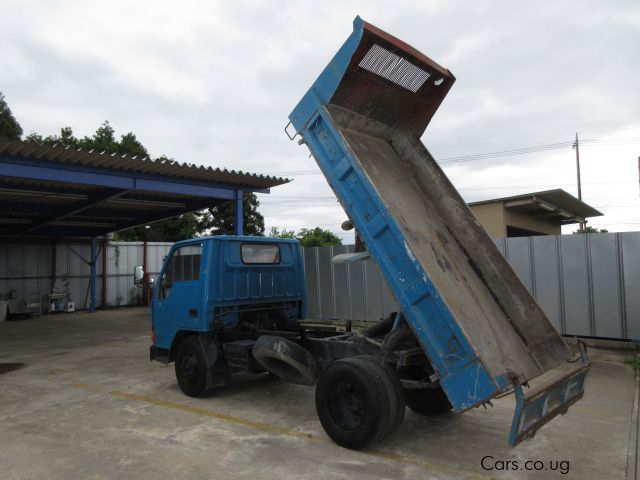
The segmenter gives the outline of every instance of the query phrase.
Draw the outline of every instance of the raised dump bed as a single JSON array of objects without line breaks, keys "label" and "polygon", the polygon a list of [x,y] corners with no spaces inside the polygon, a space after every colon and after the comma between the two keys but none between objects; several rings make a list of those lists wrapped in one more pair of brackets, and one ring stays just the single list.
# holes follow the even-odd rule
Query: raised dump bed
[{"label": "raised dump bed", "polygon": [[[588,362],[585,354],[576,359],[423,144],[419,139],[455,80],[453,75],[417,50],[356,17],[353,32],[290,115],[291,124],[306,143],[373,258],[377,262],[455,410],[461,412],[515,388],[517,403],[510,441],[514,444],[534,433],[537,428],[582,397]],[[527,390],[529,380],[540,377],[539,385]]]}]

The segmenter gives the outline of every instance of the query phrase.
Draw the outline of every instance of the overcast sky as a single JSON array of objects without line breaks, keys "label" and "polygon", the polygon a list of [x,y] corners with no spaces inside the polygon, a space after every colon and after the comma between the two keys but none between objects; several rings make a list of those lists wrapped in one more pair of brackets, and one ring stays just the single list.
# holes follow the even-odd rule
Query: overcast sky
[{"label": "overcast sky", "polygon": [[606,214],[589,223],[618,231],[640,230],[640,197],[638,171],[640,151],[640,2],[633,0],[540,2],[423,0],[414,2],[386,1],[219,1],[1,1],[0,5],[0,89],[26,133],[54,134],[63,126],[72,126],[77,136],[90,135],[105,120],[109,120],[119,134],[134,132],[153,156],[166,155],[185,162],[289,176],[294,182],[260,197],[267,226],[297,228],[319,225],[351,238],[338,228],[345,216],[305,147],[289,141],[283,131],[287,116],[351,31],[355,14],[407,42],[453,72],[458,79],[422,139],[467,200],[472,201],[560,187],[576,195],[575,156],[571,146],[529,154],[450,163],[444,159],[570,141],[577,131],[583,140],[597,140],[581,147],[583,200]]}]

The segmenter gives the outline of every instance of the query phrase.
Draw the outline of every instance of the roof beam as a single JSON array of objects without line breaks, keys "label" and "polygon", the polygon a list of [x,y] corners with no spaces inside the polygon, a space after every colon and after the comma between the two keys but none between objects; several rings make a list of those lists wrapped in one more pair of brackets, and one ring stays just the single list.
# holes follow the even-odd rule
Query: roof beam
[{"label": "roof beam", "polygon": [[[160,221],[186,213],[203,209],[217,205],[224,202],[224,200],[217,199],[201,199],[196,201],[188,202],[184,208],[179,208],[157,212],[142,219],[121,219],[103,218],[98,215],[85,227],[79,226],[83,223],[71,220],[64,225],[53,223],[48,224],[30,233],[34,237],[87,237],[87,230],[90,229],[91,236],[101,236],[111,232],[123,230]],[[9,235],[16,236],[16,226],[5,223],[0,218],[0,235]]]},{"label": "roof beam", "polygon": [[165,211],[155,215],[151,215],[142,221],[139,219],[134,221],[121,223],[118,227],[118,231],[136,227],[141,225],[145,225],[175,217],[182,214],[201,210],[224,203],[225,200],[212,201],[210,198],[206,200],[193,201],[186,204],[185,208],[177,209],[170,211]]},{"label": "roof beam", "polygon": [[27,197],[30,198],[53,198],[65,200],[83,200],[87,198],[88,195],[69,192],[70,193],[59,193],[56,191],[51,191],[15,188],[5,188],[0,185],[0,195],[8,195],[23,198]]},{"label": "roof beam", "polygon": [[23,235],[34,231],[48,224],[58,222],[72,216],[94,207],[108,200],[117,198],[129,192],[126,190],[118,190],[110,189],[99,193],[91,195],[89,195],[87,199],[72,205],[59,208],[56,212],[34,223],[27,228],[19,232],[18,234]]}]

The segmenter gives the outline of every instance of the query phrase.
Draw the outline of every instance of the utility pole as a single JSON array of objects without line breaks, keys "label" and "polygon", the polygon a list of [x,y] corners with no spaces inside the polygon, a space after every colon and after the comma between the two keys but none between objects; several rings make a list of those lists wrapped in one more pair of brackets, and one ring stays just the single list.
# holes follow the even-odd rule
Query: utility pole
[{"label": "utility pole", "polygon": [[[576,154],[576,162],[577,180],[578,196],[579,200],[582,200],[581,185],[580,165],[579,150],[579,143],[578,134],[576,131],[575,137],[575,141],[571,148],[575,148]],[[584,233],[585,228],[585,224],[580,222],[579,231]]]}]

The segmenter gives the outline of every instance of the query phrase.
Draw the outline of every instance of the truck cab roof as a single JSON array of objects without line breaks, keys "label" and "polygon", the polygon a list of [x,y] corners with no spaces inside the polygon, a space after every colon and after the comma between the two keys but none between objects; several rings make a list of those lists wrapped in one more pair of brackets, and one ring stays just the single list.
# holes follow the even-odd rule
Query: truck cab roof
[{"label": "truck cab roof", "polygon": [[297,244],[300,242],[296,239],[276,238],[270,237],[248,236],[222,235],[211,235],[213,236],[199,237],[178,241],[173,245],[179,246],[183,244],[193,243],[195,241],[235,241],[261,243],[288,243]]}]

